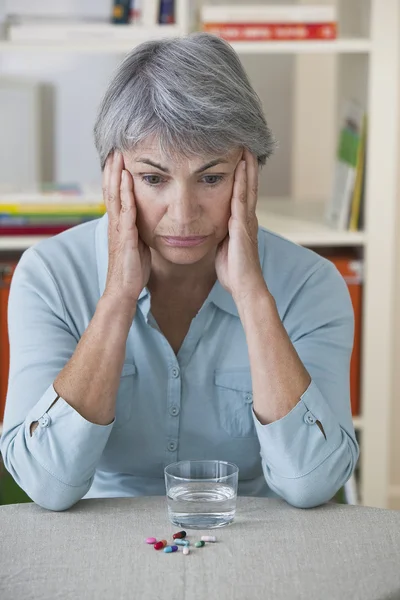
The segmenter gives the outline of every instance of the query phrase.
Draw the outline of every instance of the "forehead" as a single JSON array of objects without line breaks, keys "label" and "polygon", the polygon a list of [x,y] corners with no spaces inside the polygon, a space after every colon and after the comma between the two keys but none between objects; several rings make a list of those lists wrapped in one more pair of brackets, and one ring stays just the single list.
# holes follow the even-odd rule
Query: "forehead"
[{"label": "forehead", "polygon": [[171,166],[186,168],[195,169],[215,159],[220,158],[229,163],[235,163],[238,159],[243,149],[237,147],[233,148],[228,151],[218,155],[207,154],[203,154],[187,156],[177,153],[173,153],[169,154],[161,152],[159,145],[156,140],[150,139],[146,139],[135,146],[128,154],[129,160],[136,161],[140,158],[146,158],[154,161],[167,167],[173,167]]}]

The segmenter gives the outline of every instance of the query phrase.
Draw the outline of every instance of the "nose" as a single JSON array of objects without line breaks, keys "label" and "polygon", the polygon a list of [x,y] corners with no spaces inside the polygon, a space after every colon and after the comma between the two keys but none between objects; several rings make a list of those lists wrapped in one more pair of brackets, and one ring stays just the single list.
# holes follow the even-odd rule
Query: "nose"
[{"label": "nose", "polygon": [[200,206],[193,193],[185,186],[180,186],[174,190],[174,194],[168,206],[168,215],[172,222],[178,226],[183,227],[188,226],[199,218],[200,212]]}]

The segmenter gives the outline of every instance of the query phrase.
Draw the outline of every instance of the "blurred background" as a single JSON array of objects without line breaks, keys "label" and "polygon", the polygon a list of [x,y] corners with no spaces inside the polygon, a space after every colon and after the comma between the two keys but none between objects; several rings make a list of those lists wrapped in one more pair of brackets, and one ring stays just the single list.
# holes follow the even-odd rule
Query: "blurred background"
[{"label": "blurred background", "polygon": [[[400,39],[400,0],[252,1],[251,5],[235,0],[57,0],[0,0],[0,420],[1,424],[7,387],[8,367],[7,300],[13,270],[24,250],[44,237],[104,214],[101,191],[101,173],[92,133],[97,108],[111,75],[128,51],[143,40],[179,35],[198,30],[210,31],[227,39],[234,46],[263,104],[267,119],[279,144],[276,152],[262,172],[258,213],[259,224],[331,259],[347,281],[354,308],[356,327],[350,380],[352,412],[362,454],[355,474],[336,500],[400,509],[400,437],[396,435],[400,427],[399,384],[396,364],[400,358],[398,310],[400,295],[397,235],[400,223],[397,207],[400,180],[398,176]],[[3,469],[0,473],[0,504],[28,500]]]}]

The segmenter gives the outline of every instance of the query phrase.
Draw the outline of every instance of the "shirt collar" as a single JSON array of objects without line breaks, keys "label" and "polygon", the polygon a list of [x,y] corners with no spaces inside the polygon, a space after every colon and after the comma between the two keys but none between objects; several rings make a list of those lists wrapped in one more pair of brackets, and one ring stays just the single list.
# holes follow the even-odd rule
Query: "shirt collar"
[{"label": "shirt collar", "polygon": [[[97,225],[95,237],[97,265],[98,273],[98,281],[100,296],[104,293],[106,283],[108,267],[108,217],[107,212],[99,221]],[[238,310],[231,294],[225,290],[217,279],[205,303],[212,303],[222,310],[238,317]],[[146,286],[141,292],[138,299],[138,305],[147,318],[150,307],[150,293]],[[261,266],[263,267],[264,247],[264,237],[260,228],[258,229],[258,249]]]}]

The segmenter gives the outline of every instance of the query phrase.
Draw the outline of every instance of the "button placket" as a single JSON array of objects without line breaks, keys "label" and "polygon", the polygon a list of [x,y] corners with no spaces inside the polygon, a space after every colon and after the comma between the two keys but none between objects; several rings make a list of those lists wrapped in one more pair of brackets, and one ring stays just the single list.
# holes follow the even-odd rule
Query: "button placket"
[{"label": "button placket", "polygon": [[177,364],[174,364],[169,367],[169,376],[167,398],[167,414],[169,417],[166,421],[166,437],[167,439],[166,448],[168,460],[171,461],[171,453],[176,453],[179,445],[179,429],[180,419],[176,417],[180,414],[181,390],[181,370]]}]

